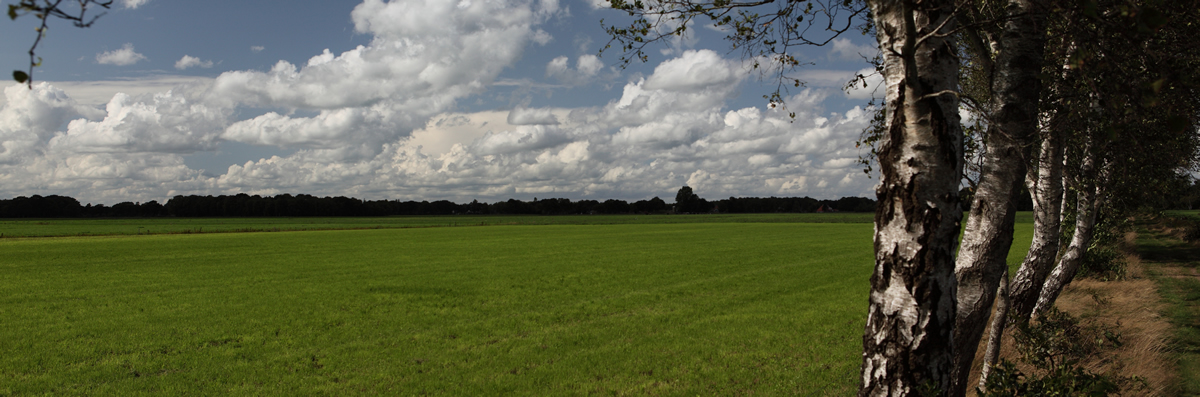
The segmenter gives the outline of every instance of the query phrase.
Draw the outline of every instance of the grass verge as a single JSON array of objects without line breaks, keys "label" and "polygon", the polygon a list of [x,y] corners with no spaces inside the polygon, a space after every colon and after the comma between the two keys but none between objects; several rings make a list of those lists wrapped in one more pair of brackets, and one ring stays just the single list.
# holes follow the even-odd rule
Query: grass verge
[{"label": "grass verge", "polygon": [[1166,305],[1162,312],[1175,328],[1170,349],[1174,354],[1178,364],[1179,377],[1174,395],[1200,396],[1200,247],[1194,242],[1189,242],[1180,238],[1187,230],[1179,230],[1175,221],[1168,219],[1155,222],[1146,222],[1139,224],[1138,251],[1158,285],[1158,292]]},{"label": "grass verge", "polygon": [[[1081,341],[1087,352],[1079,363],[1081,368],[1090,373],[1105,375],[1116,382],[1121,389],[1120,395],[1156,396],[1179,396],[1180,373],[1176,365],[1173,341],[1175,327],[1163,313],[1169,306],[1160,295],[1161,288],[1155,275],[1158,264],[1150,260],[1142,260],[1138,253],[1144,253],[1145,243],[1158,243],[1155,238],[1144,233],[1127,233],[1120,249],[1125,255],[1126,276],[1116,280],[1102,280],[1090,278],[1078,278],[1067,286],[1056,302],[1055,307],[1076,318],[1090,340]],[[1017,368],[1028,374],[1038,373],[1035,368],[1023,362],[1013,337],[1014,327],[1009,327],[1005,334],[1000,357],[1018,364]],[[985,337],[980,346],[970,381],[973,388],[976,384],[986,342]]]}]

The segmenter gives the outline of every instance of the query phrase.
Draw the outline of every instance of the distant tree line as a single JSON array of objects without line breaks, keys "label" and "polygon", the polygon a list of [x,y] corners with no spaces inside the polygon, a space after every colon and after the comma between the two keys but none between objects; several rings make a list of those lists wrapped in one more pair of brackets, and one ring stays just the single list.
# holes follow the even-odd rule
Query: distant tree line
[{"label": "distant tree line", "polygon": [[111,206],[86,204],[82,206],[77,199],[59,195],[20,197],[0,201],[0,218],[46,218],[177,217],[277,217],[493,214],[561,215],[582,214],[755,213],[798,213],[823,211],[860,212],[874,212],[875,200],[858,197],[848,197],[835,200],[819,200],[807,197],[728,198],[711,202],[697,196],[687,187],[689,196],[675,206],[657,197],[633,202],[622,200],[572,200],[565,198],[536,199],[525,201],[515,199],[486,203],[475,200],[464,205],[445,200],[431,201],[365,200],[346,197],[318,197],[306,194],[265,196],[243,194],[212,196],[176,196],[163,204],[153,201],[139,203],[123,202]]},{"label": "distant tree line", "polygon": [[[444,200],[432,201],[364,200],[346,197],[318,197],[306,194],[265,196],[243,194],[212,196],[176,196],[163,205],[156,201],[140,202],[122,202],[111,206],[83,204],[71,197],[55,195],[20,197],[0,201],[0,218],[102,218],[125,217],[279,217],[492,214],[560,215],[585,214],[811,213],[816,212],[875,212],[876,200],[860,197],[845,197],[835,200],[820,200],[807,197],[732,197],[711,202],[697,195],[685,185],[677,194],[675,203],[668,203],[658,197],[632,202],[614,199],[573,201],[566,198],[534,199],[530,202],[513,199],[486,204],[477,200],[464,204]],[[1157,201],[1144,203],[1158,209],[1193,209],[1200,200],[1200,181],[1181,181],[1178,187],[1163,195]],[[1033,206],[1027,191],[1022,191],[1017,201],[1018,210],[1031,211]],[[970,202],[971,192],[965,188],[961,193],[964,203]]]}]

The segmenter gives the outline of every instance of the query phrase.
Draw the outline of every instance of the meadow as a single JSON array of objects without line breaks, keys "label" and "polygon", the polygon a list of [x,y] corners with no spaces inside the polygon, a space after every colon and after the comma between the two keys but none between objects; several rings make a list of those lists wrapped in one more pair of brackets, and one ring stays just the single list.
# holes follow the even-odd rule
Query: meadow
[{"label": "meadow", "polygon": [[[872,267],[870,214],[819,223],[803,217],[754,216],[558,217],[517,217],[457,223],[463,217],[385,218],[366,223],[344,218],[335,230],[219,233],[167,234],[0,239],[0,352],[0,394],[442,394],[453,395],[696,394],[715,395],[762,394],[847,395],[856,388],[869,279]],[[230,231],[277,228],[266,220],[152,220],[182,226],[228,222]],[[1030,224],[1021,223],[1009,263],[1019,260],[1028,246]],[[57,231],[93,234],[117,221],[107,220],[92,224],[59,225]]]},{"label": "meadow", "polygon": [[517,215],[396,216],[386,217],[281,217],[259,218],[172,218],[48,219],[0,219],[0,238],[19,237],[78,236],[153,234],[175,234],[330,230],[409,228],[514,225],[589,225],[622,224],[738,223],[873,223],[873,213],[796,213],[792,214],[716,214],[696,216],[658,215],[576,215],[554,216]]}]

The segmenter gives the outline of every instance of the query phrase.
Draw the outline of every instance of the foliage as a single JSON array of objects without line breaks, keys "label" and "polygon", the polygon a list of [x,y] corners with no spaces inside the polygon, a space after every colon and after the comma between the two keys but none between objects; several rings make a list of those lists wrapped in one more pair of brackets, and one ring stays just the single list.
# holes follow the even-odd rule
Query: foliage
[{"label": "foliage", "polygon": [[19,70],[13,71],[13,78],[18,82],[27,83],[32,90],[33,68],[41,65],[42,59],[36,56],[36,50],[41,41],[45,37],[50,19],[54,18],[71,21],[74,26],[81,28],[90,27],[102,14],[88,17],[88,9],[93,6],[108,9],[114,0],[72,0],[67,2],[71,7],[62,4],[67,0],[21,0],[17,3],[8,5],[8,15],[12,21],[23,15],[31,14],[40,21],[40,26],[35,29],[37,36],[29,51],[30,61],[28,72]]},{"label": "foliage", "polygon": [[1190,175],[1185,178],[1179,178],[1172,191],[1174,194],[1164,199],[1169,200],[1174,200],[1171,207],[1175,209],[1181,209],[1190,210],[1195,208],[1195,204],[1200,200],[1200,179],[1196,179]]},{"label": "foliage", "polygon": [[1082,360],[1105,348],[1120,345],[1120,335],[1111,330],[1080,326],[1078,320],[1068,314],[1052,308],[1038,319],[1027,323],[1018,323],[1014,337],[1021,361],[1034,369],[1034,374],[1025,374],[1010,360],[1003,360],[994,367],[987,380],[986,391],[981,392],[981,396],[1106,396],[1119,392],[1119,383],[1125,379],[1088,372],[1079,365]]},{"label": "foliage", "polygon": [[1190,220],[1189,218],[1190,224],[1186,227],[1186,231],[1184,235],[1185,240],[1189,242],[1196,242],[1200,241],[1200,219],[1192,218]]},{"label": "foliage", "polygon": [[1083,257],[1076,278],[1093,278],[1105,281],[1119,280],[1126,278],[1126,264],[1124,258],[1119,249],[1111,245],[1096,246],[1095,244],[1087,250]]},{"label": "foliage", "polygon": [[700,197],[693,191],[691,187],[685,185],[679,189],[676,195],[674,213],[691,214],[712,212],[713,208],[708,201]]},{"label": "foliage", "polygon": [[709,23],[728,34],[726,38],[733,50],[741,50],[745,59],[750,60],[753,68],[771,76],[777,83],[777,90],[763,97],[772,103],[783,104],[783,94],[788,86],[801,87],[804,82],[787,74],[795,68],[813,63],[796,57],[795,48],[806,46],[825,46],[846,31],[857,30],[866,34],[872,30],[866,2],[851,0],[610,0],[611,8],[625,12],[634,19],[627,24],[610,25],[600,21],[611,38],[601,52],[616,44],[622,52],[621,62],[626,65],[634,60],[645,62],[649,57],[645,51],[647,45],[686,35],[695,23]]},{"label": "foliage", "polygon": [[[572,201],[566,198],[534,199],[530,201],[511,199],[488,204],[474,200],[466,205],[444,200],[430,201],[367,200],[345,197],[318,197],[307,194],[266,196],[238,194],[215,196],[177,196],[162,204],[152,201],[142,203],[124,202],[110,206],[89,204],[83,207],[75,198],[56,195],[21,197],[0,201],[0,218],[69,218],[134,217],[239,217],[362,216],[486,214],[566,215],[581,214],[666,214],[671,207],[659,197],[631,202],[613,199]],[[708,213],[715,208],[722,213],[793,213],[816,212],[822,206],[844,212],[874,212],[875,200],[849,196],[836,200],[818,200],[807,197],[731,198],[711,203],[695,194],[676,197],[682,204],[677,213]]]},{"label": "foliage", "polygon": [[1093,238],[1082,258],[1079,269],[1076,275],[1077,278],[1093,278],[1106,281],[1124,279],[1126,275],[1126,263],[1120,247],[1123,241],[1124,234],[1132,227],[1128,217],[1112,208],[1102,207],[1104,216],[1100,217],[1093,228]]}]

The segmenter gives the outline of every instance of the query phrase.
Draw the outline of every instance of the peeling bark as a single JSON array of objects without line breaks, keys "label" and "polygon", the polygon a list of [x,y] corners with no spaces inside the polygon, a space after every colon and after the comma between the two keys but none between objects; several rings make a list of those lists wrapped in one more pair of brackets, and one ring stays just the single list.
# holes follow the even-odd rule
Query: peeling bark
[{"label": "peeling bark", "polygon": [[1028,148],[1036,137],[1041,86],[1038,76],[1042,69],[1044,48],[1046,44],[1044,14],[1029,0],[1009,0],[1006,7],[1007,20],[997,36],[988,132],[984,138],[986,147],[978,185],[958,254],[955,271],[957,280],[957,313],[954,338],[956,345],[954,384],[950,395],[960,396],[965,395],[972,362],[990,315],[1001,276],[1007,271],[1006,261],[1012,242],[1017,196],[1025,178]]},{"label": "peeling bark", "polygon": [[952,39],[932,33],[953,29],[953,1],[872,1],[871,5],[884,61],[883,73],[887,86],[887,134],[879,148],[880,184],[877,188],[878,206],[875,218],[875,238],[876,268],[871,280],[870,306],[863,340],[864,348],[859,396],[902,396],[945,392],[951,381],[953,346],[951,342],[955,311],[955,282],[953,274],[953,249],[961,216],[957,193],[962,174],[962,132],[958,114],[958,98],[948,93],[957,89],[958,64]]}]

